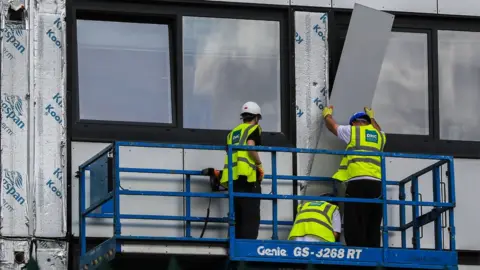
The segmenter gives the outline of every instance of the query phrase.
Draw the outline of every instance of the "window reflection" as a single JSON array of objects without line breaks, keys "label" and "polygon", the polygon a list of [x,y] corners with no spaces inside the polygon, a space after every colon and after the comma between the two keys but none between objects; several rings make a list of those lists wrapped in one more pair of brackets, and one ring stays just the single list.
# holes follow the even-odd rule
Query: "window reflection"
[{"label": "window reflection", "polygon": [[184,128],[217,129],[230,130],[240,122],[239,116],[242,104],[248,101],[255,101],[261,106],[263,115],[261,125],[264,131],[280,131],[280,50],[279,23],[274,21],[240,20],[235,19],[184,17],[183,23],[184,35],[183,98]]},{"label": "window reflection", "polygon": [[376,118],[384,131],[388,133],[402,134],[429,135],[428,104],[428,61],[427,34],[421,33],[409,33],[393,32],[386,51],[379,78],[372,106],[376,112]]},{"label": "window reflection", "polygon": [[477,107],[480,101],[480,33],[472,32],[444,31],[438,31],[438,38],[439,83],[440,105],[439,111],[440,121],[440,138],[451,140],[480,141],[480,119]]},{"label": "window reflection", "polygon": [[142,122],[167,123],[172,123],[169,41],[168,25],[82,20],[77,20],[78,66],[80,109],[80,118],[92,120]]}]

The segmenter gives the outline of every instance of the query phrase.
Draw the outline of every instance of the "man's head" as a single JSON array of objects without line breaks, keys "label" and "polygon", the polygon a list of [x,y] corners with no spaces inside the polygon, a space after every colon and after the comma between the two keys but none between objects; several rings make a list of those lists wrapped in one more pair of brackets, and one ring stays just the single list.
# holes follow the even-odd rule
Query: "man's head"
[{"label": "man's head", "polygon": [[241,114],[241,119],[242,119],[244,123],[248,123],[257,124],[262,117],[261,112],[261,110],[258,104],[254,102],[250,101],[245,103],[242,107]]},{"label": "man's head", "polygon": [[371,124],[371,120],[369,116],[366,113],[362,112],[358,112],[354,114],[353,114],[349,121],[349,124],[353,126],[360,126],[369,125]]}]

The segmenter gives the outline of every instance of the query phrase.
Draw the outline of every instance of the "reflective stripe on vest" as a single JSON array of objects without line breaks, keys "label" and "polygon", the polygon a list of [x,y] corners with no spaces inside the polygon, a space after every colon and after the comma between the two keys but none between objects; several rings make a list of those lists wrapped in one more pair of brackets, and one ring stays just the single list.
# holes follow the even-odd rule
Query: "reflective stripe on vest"
[{"label": "reflective stripe on vest", "polygon": [[[247,163],[252,169],[256,170],[256,168],[257,168],[255,164],[251,163],[247,158],[239,157],[237,158],[237,162],[233,162],[232,165],[232,167],[236,167],[238,163],[238,161]],[[228,169],[228,164],[225,164],[224,167],[224,169]]]},{"label": "reflective stripe on vest", "polygon": [[331,204],[328,204],[325,208],[324,210],[312,209],[305,209],[298,212],[299,215],[305,213],[315,213],[320,214],[325,217],[328,221],[330,223],[327,223],[321,220],[314,218],[309,218],[296,220],[294,224],[297,224],[305,222],[312,222],[317,223],[329,229],[333,234],[333,230],[331,217],[328,216],[328,213],[332,206]]},{"label": "reflective stripe on vest", "polygon": [[[256,182],[256,170],[257,168],[253,159],[249,156],[248,151],[234,149],[232,152],[232,167],[233,175],[232,179],[237,180],[239,175],[247,176],[247,182]],[[241,124],[231,131],[227,137],[227,145],[247,145],[248,136],[254,132],[255,128],[259,128],[261,133],[261,128],[257,125],[245,124]],[[228,182],[228,153],[225,157],[224,166],[221,181],[219,181],[223,184]],[[234,133],[239,131],[242,134],[238,142],[234,143],[232,137]]]},{"label": "reflective stripe on vest", "polygon": [[[384,135],[380,132],[376,131],[379,135],[381,148],[379,149],[375,147],[367,146],[361,146],[361,128],[358,126],[352,126],[352,131],[355,130],[355,145],[352,146],[351,143],[347,146],[346,151],[367,151],[376,152],[383,151],[385,145],[384,142]],[[346,164],[341,164],[339,168],[340,169],[346,170],[351,163],[355,163],[360,162],[370,163],[374,165],[381,166],[381,162],[376,159],[366,157],[365,155],[361,157],[353,158],[347,160]]]},{"label": "reflective stripe on vest", "polygon": [[[334,177],[341,181],[345,181],[354,177],[365,176],[381,178],[381,157],[356,156],[354,155],[349,156],[345,155],[341,162],[338,170]],[[378,152],[383,151],[385,144],[386,138],[384,134],[376,130],[371,124],[367,126],[352,126],[351,135],[351,140],[346,149],[348,151],[363,151]],[[361,131],[375,133],[378,137],[377,147],[366,145],[364,145],[369,143],[366,135],[363,141]],[[350,165],[353,164],[358,165],[354,170]]]},{"label": "reflective stripe on vest", "polygon": [[[335,237],[333,228],[332,224],[332,220],[333,214],[338,207],[326,202],[311,202],[304,205],[299,205],[298,213],[288,239],[290,240],[295,237],[302,237],[306,235],[313,235],[321,238],[329,242],[335,242]],[[320,203],[322,205],[314,205]],[[318,217],[319,214],[323,218]]]}]

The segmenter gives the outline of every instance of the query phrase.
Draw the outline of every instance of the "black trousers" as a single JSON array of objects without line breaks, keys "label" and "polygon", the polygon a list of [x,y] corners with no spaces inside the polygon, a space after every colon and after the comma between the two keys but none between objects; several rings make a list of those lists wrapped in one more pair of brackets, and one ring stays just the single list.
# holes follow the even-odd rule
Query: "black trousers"
[{"label": "black trousers", "polygon": [[[380,231],[381,223],[383,216],[383,211],[382,204],[364,203],[354,203],[350,202],[344,204],[344,233],[346,244],[349,246],[372,247],[380,247],[381,234]],[[382,184],[380,181],[370,180],[363,180],[359,179],[347,183],[346,193],[346,197],[352,198],[367,198],[369,199],[380,198],[382,194]]]},{"label": "black trousers", "polygon": [[[234,200],[235,222],[235,237],[238,239],[257,239],[260,223],[260,199],[254,198],[247,198],[235,197]],[[247,182],[246,177],[240,176],[238,180],[235,180],[233,184],[235,192],[256,193],[261,193],[261,187],[259,182],[251,183]]]}]

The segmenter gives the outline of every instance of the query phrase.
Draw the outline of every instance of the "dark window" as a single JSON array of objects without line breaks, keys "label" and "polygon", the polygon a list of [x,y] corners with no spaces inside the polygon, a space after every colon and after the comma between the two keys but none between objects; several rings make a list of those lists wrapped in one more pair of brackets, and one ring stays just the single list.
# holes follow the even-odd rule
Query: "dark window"
[{"label": "dark window", "polygon": [[262,110],[263,118],[261,123],[265,145],[290,146],[294,144],[295,120],[293,82],[291,78],[293,45],[289,37],[288,18],[288,9],[260,7],[245,7],[212,3],[180,4],[161,2],[146,3],[74,0],[69,12],[69,35],[68,58],[69,92],[71,96],[69,110],[71,137],[73,141],[112,141],[116,140],[206,144],[224,144],[229,131],[241,122],[240,117],[241,106],[248,101],[258,102]]},{"label": "dark window", "polygon": [[480,141],[480,115],[478,107],[480,101],[480,33],[476,32],[444,31],[438,31],[438,55],[439,87],[440,111],[439,109],[440,135],[440,139],[450,140],[473,141]]},{"label": "dark window", "polygon": [[94,120],[128,122],[172,123],[171,83],[169,37],[169,25],[140,23],[88,20],[77,20],[78,79],[79,95],[79,112],[81,120]]},{"label": "dark window", "polygon": [[[478,75],[480,71],[480,48],[480,28],[477,20],[465,18],[421,18],[397,13],[394,22],[392,36],[386,52],[372,106],[376,111],[376,117],[388,136],[386,151],[393,152],[404,152],[424,154],[439,154],[467,158],[478,158],[480,154],[480,122],[476,106],[480,101],[480,80]],[[349,12],[331,13],[329,37],[331,64],[330,79],[333,84],[350,18]]]},{"label": "dark window", "polygon": [[183,122],[185,128],[206,129],[232,129],[238,122],[241,106],[247,101],[256,101],[262,109],[263,118],[261,124],[264,131],[281,132],[280,99],[280,23],[276,21],[270,21],[235,19],[192,17],[183,17],[184,70],[183,77]]}]

